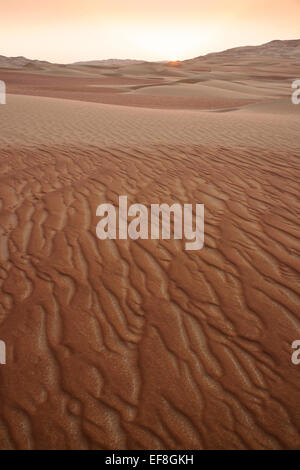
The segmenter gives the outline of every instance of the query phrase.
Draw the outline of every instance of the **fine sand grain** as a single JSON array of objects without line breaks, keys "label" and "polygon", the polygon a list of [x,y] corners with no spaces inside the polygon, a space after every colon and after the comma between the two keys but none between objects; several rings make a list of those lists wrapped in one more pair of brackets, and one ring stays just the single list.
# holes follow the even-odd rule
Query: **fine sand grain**
[{"label": "fine sand grain", "polygon": [[[7,343],[7,364],[0,367],[0,449],[291,449],[300,448],[300,368],[291,363],[291,343],[300,337],[300,252],[299,229],[300,211],[299,190],[300,108],[291,104],[287,77],[277,80],[252,78],[243,82],[245,75],[280,74],[268,61],[257,71],[236,70],[237,80],[221,80],[225,65],[216,65],[215,78],[203,85],[197,68],[210,68],[215,58],[168,69],[158,85],[155,77],[164,66],[126,65],[126,73],[137,77],[104,79],[92,84],[81,67],[82,78],[63,78],[79,81],[70,92],[64,79],[46,77],[47,87],[40,86],[39,78],[22,86],[18,71],[13,73],[15,82],[5,106],[0,106],[0,339]],[[96,206],[107,201],[117,205],[119,195],[127,195],[130,203],[205,203],[205,246],[201,251],[185,252],[182,240],[102,240],[96,239]],[[95,88],[109,85],[116,91],[98,93],[117,97],[115,104],[103,104]],[[171,71],[192,80],[195,84],[170,82]],[[158,102],[157,107],[175,109],[149,109],[139,98]],[[85,101],[80,87],[91,88],[92,99]],[[125,95],[131,102],[129,108],[121,101]],[[192,110],[189,100],[199,100]]]}]

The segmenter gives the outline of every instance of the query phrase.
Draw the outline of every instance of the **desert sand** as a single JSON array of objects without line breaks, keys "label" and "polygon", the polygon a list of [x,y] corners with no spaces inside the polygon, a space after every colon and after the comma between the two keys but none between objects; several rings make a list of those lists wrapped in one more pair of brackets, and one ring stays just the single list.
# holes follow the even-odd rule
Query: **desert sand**
[{"label": "desert sand", "polygon": [[[300,106],[291,105],[291,81],[300,77],[299,60],[253,52],[249,55],[213,55],[176,64],[129,64],[119,67],[36,65],[0,69],[0,79],[7,83],[7,104],[0,107],[0,218],[0,338],[7,344],[7,364],[0,366],[0,449],[300,449],[300,367],[291,364],[292,342],[300,337],[300,249],[299,236],[300,202],[299,194]],[[99,240],[96,236],[96,207],[105,201],[117,205],[119,195],[127,195],[130,203],[205,203],[205,247],[200,251],[186,252],[182,240]]]}]

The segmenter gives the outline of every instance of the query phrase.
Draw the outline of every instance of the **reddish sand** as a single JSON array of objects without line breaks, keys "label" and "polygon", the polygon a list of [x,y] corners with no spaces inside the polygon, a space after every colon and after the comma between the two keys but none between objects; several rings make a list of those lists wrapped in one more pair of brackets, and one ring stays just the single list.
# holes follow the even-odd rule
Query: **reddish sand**
[{"label": "reddish sand", "polygon": [[[170,76],[170,67],[165,67],[165,76],[156,68],[151,76],[147,68],[127,67],[126,75],[111,69],[112,76],[91,77],[83,67],[79,72],[85,77],[67,77],[0,71],[0,78],[8,82],[7,106],[0,106],[1,131],[0,136],[0,337],[7,345],[7,365],[0,365],[0,449],[291,449],[300,448],[300,367],[291,364],[292,342],[300,337],[300,295],[299,188],[300,108],[291,104],[289,74],[297,78],[299,66],[284,72],[280,80],[276,66],[271,80],[272,68],[268,61],[258,71],[235,64],[236,78],[221,65],[210,64],[215,73],[190,71],[217,59],[183,64],[172,69],[181,76]],[[127,195],[130,203],[205,203],[205,245],[202,251],[185,252],[183,240],[102,240],[96,239],[96,207],[103,202],[118,203],[118,195]],[[130,107],[96,103],[105,101]],[[177,109],[145,109],[154,106]]]}]

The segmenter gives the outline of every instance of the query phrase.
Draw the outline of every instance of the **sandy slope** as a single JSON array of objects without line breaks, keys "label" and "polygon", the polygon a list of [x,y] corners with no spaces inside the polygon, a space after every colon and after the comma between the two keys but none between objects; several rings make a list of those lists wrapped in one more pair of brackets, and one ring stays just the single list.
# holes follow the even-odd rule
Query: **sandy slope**
[{"label": "sandy slope", "polygon": [[0,107],[1,129],[1,145],[14,146],[50,145],[73,144],[84,148],[88,145],[105,146],[122,146],[152,144],[199,145],[248,147],[283,150],[298,150],[300,143],[298,109],[289,99],[268,103],[252,105],[240,109],[217,111],[205,111],[159,110],[107,105],[57,99],[9,95],[6,107]]},{"label": "sandy slope", "polygon": [[[291,343],[300,337],[299,298],[300,245],[299,240],[300,110],[285,99],[234,108],[234,99],[224,112],[145,109],[49,98],[8,95],[8,105],[0,107],[0,201],[1,205],[0,286],[0,338],[7,342],[7,366],[0,366],[0,448],[5,449],[73,449],[200,448],[267,449],[300,448],[300,368],[291,364]],[[198,252],[185,252],[182,241],[101,241],[96,238],[96,208],[102,201],[117,204],[119,195],[127,195],[131,203],[205,203],[205,248]]]},{"label": "sandy slope", "polygon": [[224,58],[221,54],[196,59],[180,63],[170,64],[144,63],[118,67],[98,66],[60,66],[49,64],[42,69],[34,64],[18,69],[0,68],[0,78],[6,82],[7,93],[58,98],[136,107],[167,109],[219,109],[245,106],[261,102],[290,97],[292,81],[300,75],[300,65],[293,59],[284,57],[280,62],[278,58],[262,57],[243,58],[236,55]]}]

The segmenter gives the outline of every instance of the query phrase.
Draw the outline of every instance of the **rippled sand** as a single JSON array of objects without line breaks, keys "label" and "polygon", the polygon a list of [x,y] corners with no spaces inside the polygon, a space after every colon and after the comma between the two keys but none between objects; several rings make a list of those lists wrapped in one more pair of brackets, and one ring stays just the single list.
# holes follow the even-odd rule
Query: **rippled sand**
[{"label": "rippled sand", "polygon": [[[279,449],[300,447],[300,368],[291,363],[291,343],[300,337],[300,254],[299,231],[300,210],[299,189],[300,109],[290,103],[288,88],[275,85],[275,96],[261,96],[261,87],[257,86],[254,103],[236,102],[242,98],[225,92],[226,105],[219,106],[220,93],[203,95],[203,87],[198,89],[198,98],[208,110],[168,109],[148,109],[144,107],[103,104],[49,97],[8,95],[7,105],[0,107],[0,237],[0,338],[7,343],[7,364],[0,367],[0,448],[10,449]],[[118,204],[118,195],[127,195],[130,203],[205,203],[205,247],[201,251],[187,252],[181,240],[101,241],[96,238],[96,207],[103,202]],[[214,103],[207,107],[205,99]]]}]

